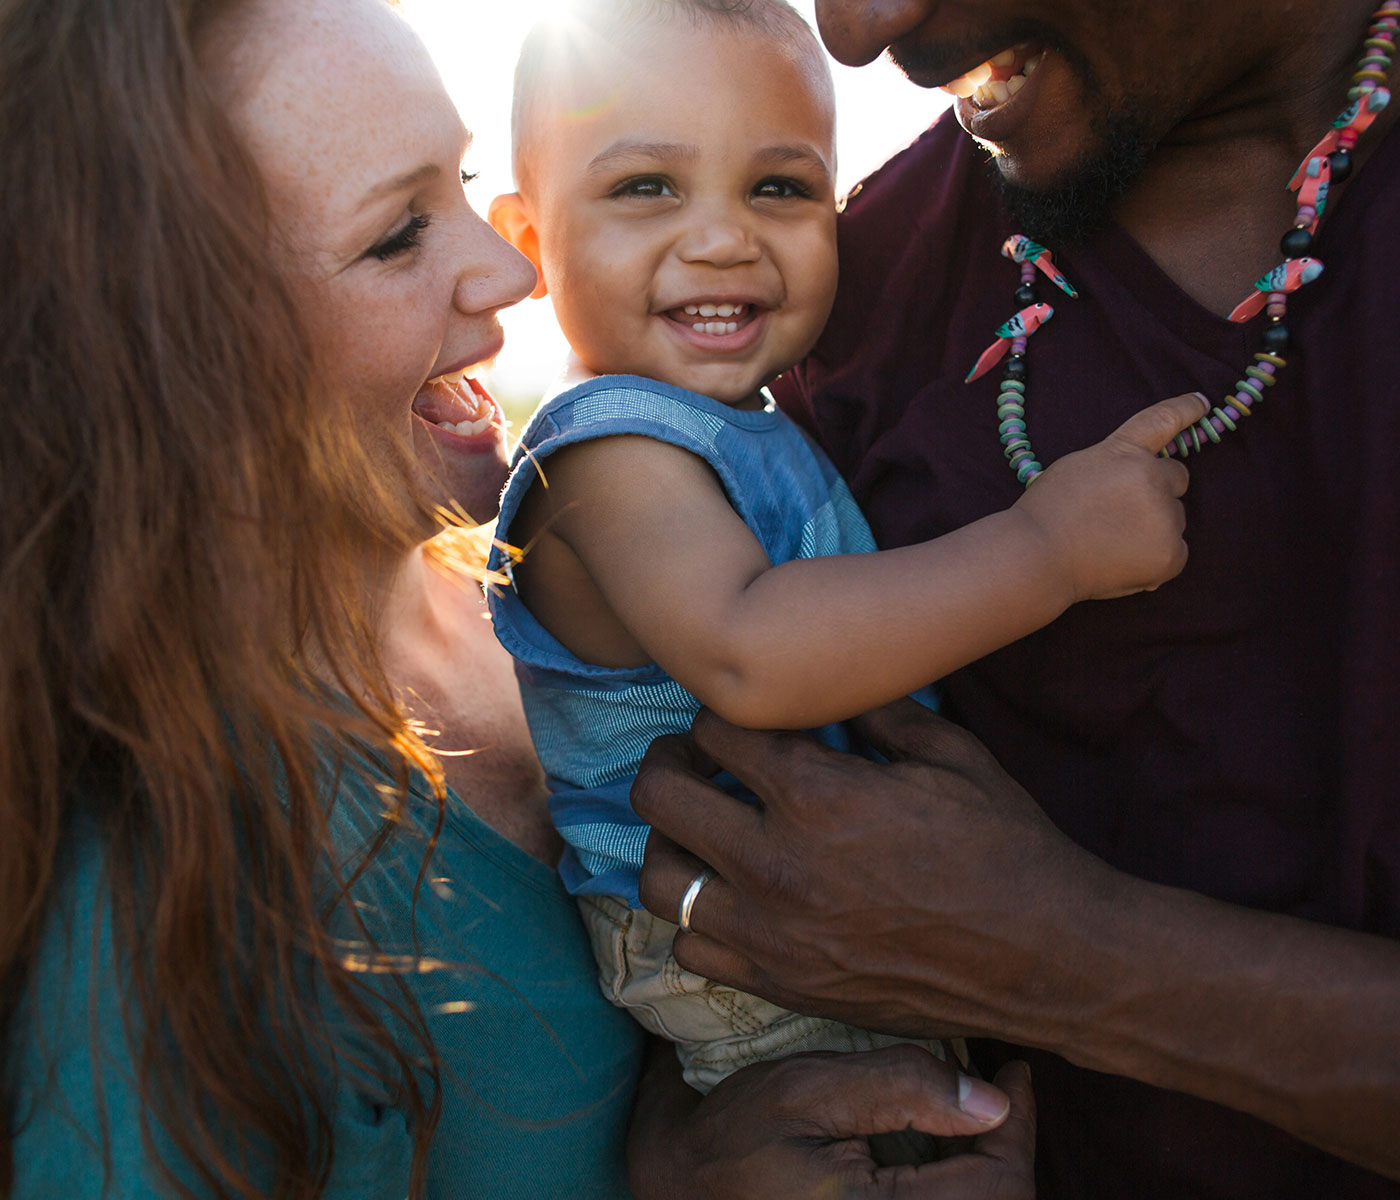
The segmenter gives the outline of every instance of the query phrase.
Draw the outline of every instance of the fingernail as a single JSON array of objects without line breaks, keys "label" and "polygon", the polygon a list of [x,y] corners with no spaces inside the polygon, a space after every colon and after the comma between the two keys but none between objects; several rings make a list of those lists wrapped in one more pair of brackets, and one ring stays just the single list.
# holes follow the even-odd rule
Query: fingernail
[{"label": "fingernail", "polygon": [[1209,412],[1211,408],[1211,403],[1209,399],[1204,393],[1198,391],[1193,393],[1202,403],[1205,411]]},{"label": "fingernail", "polygon": [[959,1076],[958,1105],[963,1112],[985,1123],[992,1124],[1004,1118],[1009,1110],[1009,1099],[1004,1093],[991,1085],[964,1074]]}]

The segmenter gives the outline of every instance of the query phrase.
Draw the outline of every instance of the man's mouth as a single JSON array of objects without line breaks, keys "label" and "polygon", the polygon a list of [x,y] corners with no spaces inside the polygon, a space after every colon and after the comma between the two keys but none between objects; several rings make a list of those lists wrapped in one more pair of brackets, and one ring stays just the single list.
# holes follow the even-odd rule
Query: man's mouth
[{"label": "man's mouth", "polygon": [[500,409],[485,388],[469,375],[471,368],[447,373],[428,380],[419,391],[411,407],[418,417],[444,431],[462,437],[475,438],[486,434],[501,424]]},{"label": "man's mouth", "polygon": [[732,334],[753,321],[757,314],[756,306],[750,302],[734,301],[707,301],[689,303],[663,312],[665,317],[687,327],[694,333],[706,336],[721,337]]},{"label": "man's mouth", "polygon": [[1043,46],[1028,42],[1018,44],[1002,51],[976,67],[942,86],[941,90],[969,102],[979,110],[994,108],[1006,102],[1021,89],[1040,64],[1044,54]]}]

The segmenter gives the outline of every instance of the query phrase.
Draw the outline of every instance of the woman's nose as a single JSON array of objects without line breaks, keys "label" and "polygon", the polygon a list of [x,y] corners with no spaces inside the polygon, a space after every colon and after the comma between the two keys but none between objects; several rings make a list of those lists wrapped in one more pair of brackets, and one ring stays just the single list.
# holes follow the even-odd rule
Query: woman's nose
[{"label": "woman's nose", "polygon": [[461,260],[454,295],[454,305],[462,314],[470,315],[511,305],[527,297],[535,287],[537,278],[535,269],[528,258],[513,247],[473,211],[469,216],[458,252]]}]

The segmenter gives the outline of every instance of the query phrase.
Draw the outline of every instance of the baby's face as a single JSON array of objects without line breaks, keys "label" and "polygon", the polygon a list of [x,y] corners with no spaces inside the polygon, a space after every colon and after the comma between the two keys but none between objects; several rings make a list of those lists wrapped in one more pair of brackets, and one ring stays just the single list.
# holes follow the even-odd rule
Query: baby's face
[{"label": "baby's face", "polygon": [[829,99],[806,60],[779,42],[750,30],[677,20],[652,22],[586,68],[581,64],[563,94],[544,101],[529,154],[533,172],[532,203],[543,271],[562,328],[580,359],[596,373],[632,373],[662,380],[735,405],[752,400],[758,388],[798,360],[812,346],[830,311],[836,282],[834,120]]}]

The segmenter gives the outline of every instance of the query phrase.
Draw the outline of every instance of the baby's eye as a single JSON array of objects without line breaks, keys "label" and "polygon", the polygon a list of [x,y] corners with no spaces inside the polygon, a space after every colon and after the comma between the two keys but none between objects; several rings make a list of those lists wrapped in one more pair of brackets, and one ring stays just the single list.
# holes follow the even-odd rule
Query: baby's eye
[{"label": "baby's eye", "polygon": [[661,176],[639,176],[627,179],[618,184],[609,194],[614,197],[661,198],[674,196],[675,192],[669,180]]},{"label": "baby's eye", "polygon": [[461,184],[465,187],[475,181],[479,176],[479,172],[472,172],[462,167],[460,172]]},{"label": "baby's eye", "polygon": [[430,223],[430,216],[425,213],[412,215],[404,225],[368,250],[366,256],[386,261],[405,253],[419,245],[420,236]]},{"label": "baby's eye", "polygon": [[760,180],[754,187],[753,192],[754,197],[774,199],[809,198],[813,193],[808,186],[795,179],[783,177],[771,177]]}]

